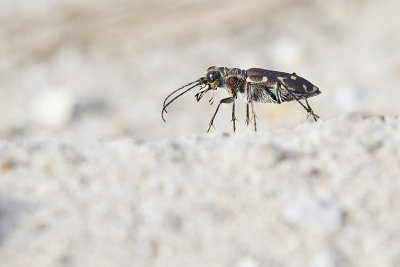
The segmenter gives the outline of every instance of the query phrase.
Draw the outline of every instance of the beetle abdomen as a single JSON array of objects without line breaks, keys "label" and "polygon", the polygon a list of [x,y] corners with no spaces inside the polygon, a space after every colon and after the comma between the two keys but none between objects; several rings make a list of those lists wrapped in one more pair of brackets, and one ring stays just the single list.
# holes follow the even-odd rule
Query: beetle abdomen
[{"label": "beetle abdomen", "polygon": [[[251,96],[252,100],[265,103],[278,103],[296,100],[293,95],[299,99],[305,99],[320,94],[319,88],[303,78],[293,73],[292,74],[256,68],[247,70],[247,77],[246,79],[248,90],[252,91]],[[248,100],[250,102],[250,96],[248,91]],[[290,92],[286,91],[290,89]]]}]

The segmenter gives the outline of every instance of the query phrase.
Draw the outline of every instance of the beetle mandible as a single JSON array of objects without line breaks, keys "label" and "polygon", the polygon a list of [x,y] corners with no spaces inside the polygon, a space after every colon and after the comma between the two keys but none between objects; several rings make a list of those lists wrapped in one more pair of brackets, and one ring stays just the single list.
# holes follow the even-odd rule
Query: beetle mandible
[{"label": "beetle mandible", "polygon": [[[250,107],[255,131],[257,130],[256,117],[254,110],[253,102],[272,103],[279,104],[286,102],[296,100],[306,111],[308,116],[312,116],[315,121],[320,117],[314,113],[308,102],[307,98],[321,94],[319,88],[307,80],[293,73],[288,73],[257,68],[252,68],[245,70],[233,68],[211,66],[207,70],[204,76],[175,90],[164,99],[161,115],[165,123],[164,112],[167,113],[166,108],[175,100],[179,97],[199,85],[200,89],[195,95],[197,102],[201,100],[205,93],[211,90],[216,90],[220,87],[225,87],[229,94],[229,97],[221,99],[212,117],[207,130],[207,133],[213,125],[215,117],[219,109],[221,104],[232,104],[232,113],[233,131],[236,131],[235,102],[239,94],[244,95],[247,103],[246,110],[246,124],[250,124],[249,105]],[[167,102],[174,94],[191,85],[193,85],[177,95]],[[215,95],[209,101],[212,105]],[[301,102],[303,98],[305,101],[306,105]]]}]

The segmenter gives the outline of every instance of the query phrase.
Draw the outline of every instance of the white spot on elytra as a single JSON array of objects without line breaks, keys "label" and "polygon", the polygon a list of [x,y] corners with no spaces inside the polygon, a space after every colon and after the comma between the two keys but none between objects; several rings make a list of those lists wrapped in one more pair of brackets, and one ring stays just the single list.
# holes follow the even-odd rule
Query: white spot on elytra
[{"label": "white spot on elytra", "polygon": [[291,78],[292,80],[296,80],[297,78],[297,77],[292,75]]},{"label": "white spot on elytra", "polygon": [[307,86],[304,84],[303,83],[303,87],[306,91],[307,90]]},{"label": "white spot on elytra", "polygon": [[287,79],[287,77],[277,77],[277,79],[279,79],[283,84],[284,79]]},{"label": "white spot on elytra", "polygon": [[255,80],[254,81],[251,77],[247,77],[246,80],[248,82],[260,83],[259,82],[263,83],[268,81],[268,77],[264,76],[263,77],[261,81]]}]

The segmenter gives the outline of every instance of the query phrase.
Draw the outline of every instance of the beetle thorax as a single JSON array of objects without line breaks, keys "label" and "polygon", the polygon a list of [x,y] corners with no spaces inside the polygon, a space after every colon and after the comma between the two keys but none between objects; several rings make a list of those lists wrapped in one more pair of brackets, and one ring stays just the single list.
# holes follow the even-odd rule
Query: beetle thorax
[{"label": "beetle thorax", "polygon": [[223,79],[223,85],[227,90],[229,92],[234,94],[241,93],[243,91],[247,74],[245,70],[243,70],[236,68],[224,68],[221,72]]}]

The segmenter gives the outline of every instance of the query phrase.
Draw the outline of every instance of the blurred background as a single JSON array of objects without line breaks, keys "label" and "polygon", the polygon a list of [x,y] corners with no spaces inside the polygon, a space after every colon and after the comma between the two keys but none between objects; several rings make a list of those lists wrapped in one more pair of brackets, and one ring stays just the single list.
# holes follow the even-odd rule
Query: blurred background
[{"label": "blurred background", "polygon": [[[217,1],[199,0],[183,1],[135,0],[94,1],[76,0],[0,0],[0,138],[43,137],[56,137],[75,140],[101,140],[126,136],[144,140],[180,135],[205,132],[216,105],[209,107],[207,95],[201,103],[196,103],[193,90],[170,106],[165,125],[160,116],[163,100],[169,92],[202,76],[208,67],[214,65],[246,69],[254,67],[297,73],[318,86],[323,93],[309,101],[316,113],[325,121],[353,111],[370,114],[398,114],[400,110],[399,99],[400,66],[399,1],[345,0],[332,1],[292,0],[249,1],[223,0]],[[280,105],[258,104],[256,110],[261,130],[273,127],[290,127],[306,120],[306,112],[297,104],[292,102]],[[227,105],[221,109],[215,123],[217,131],[231,131],[230,117],[231,107]],[[237,104],[238,131],[251,131],[245,125],[244,104]],[[226,91],[220,90],[218,99],[226,96]]]}]

